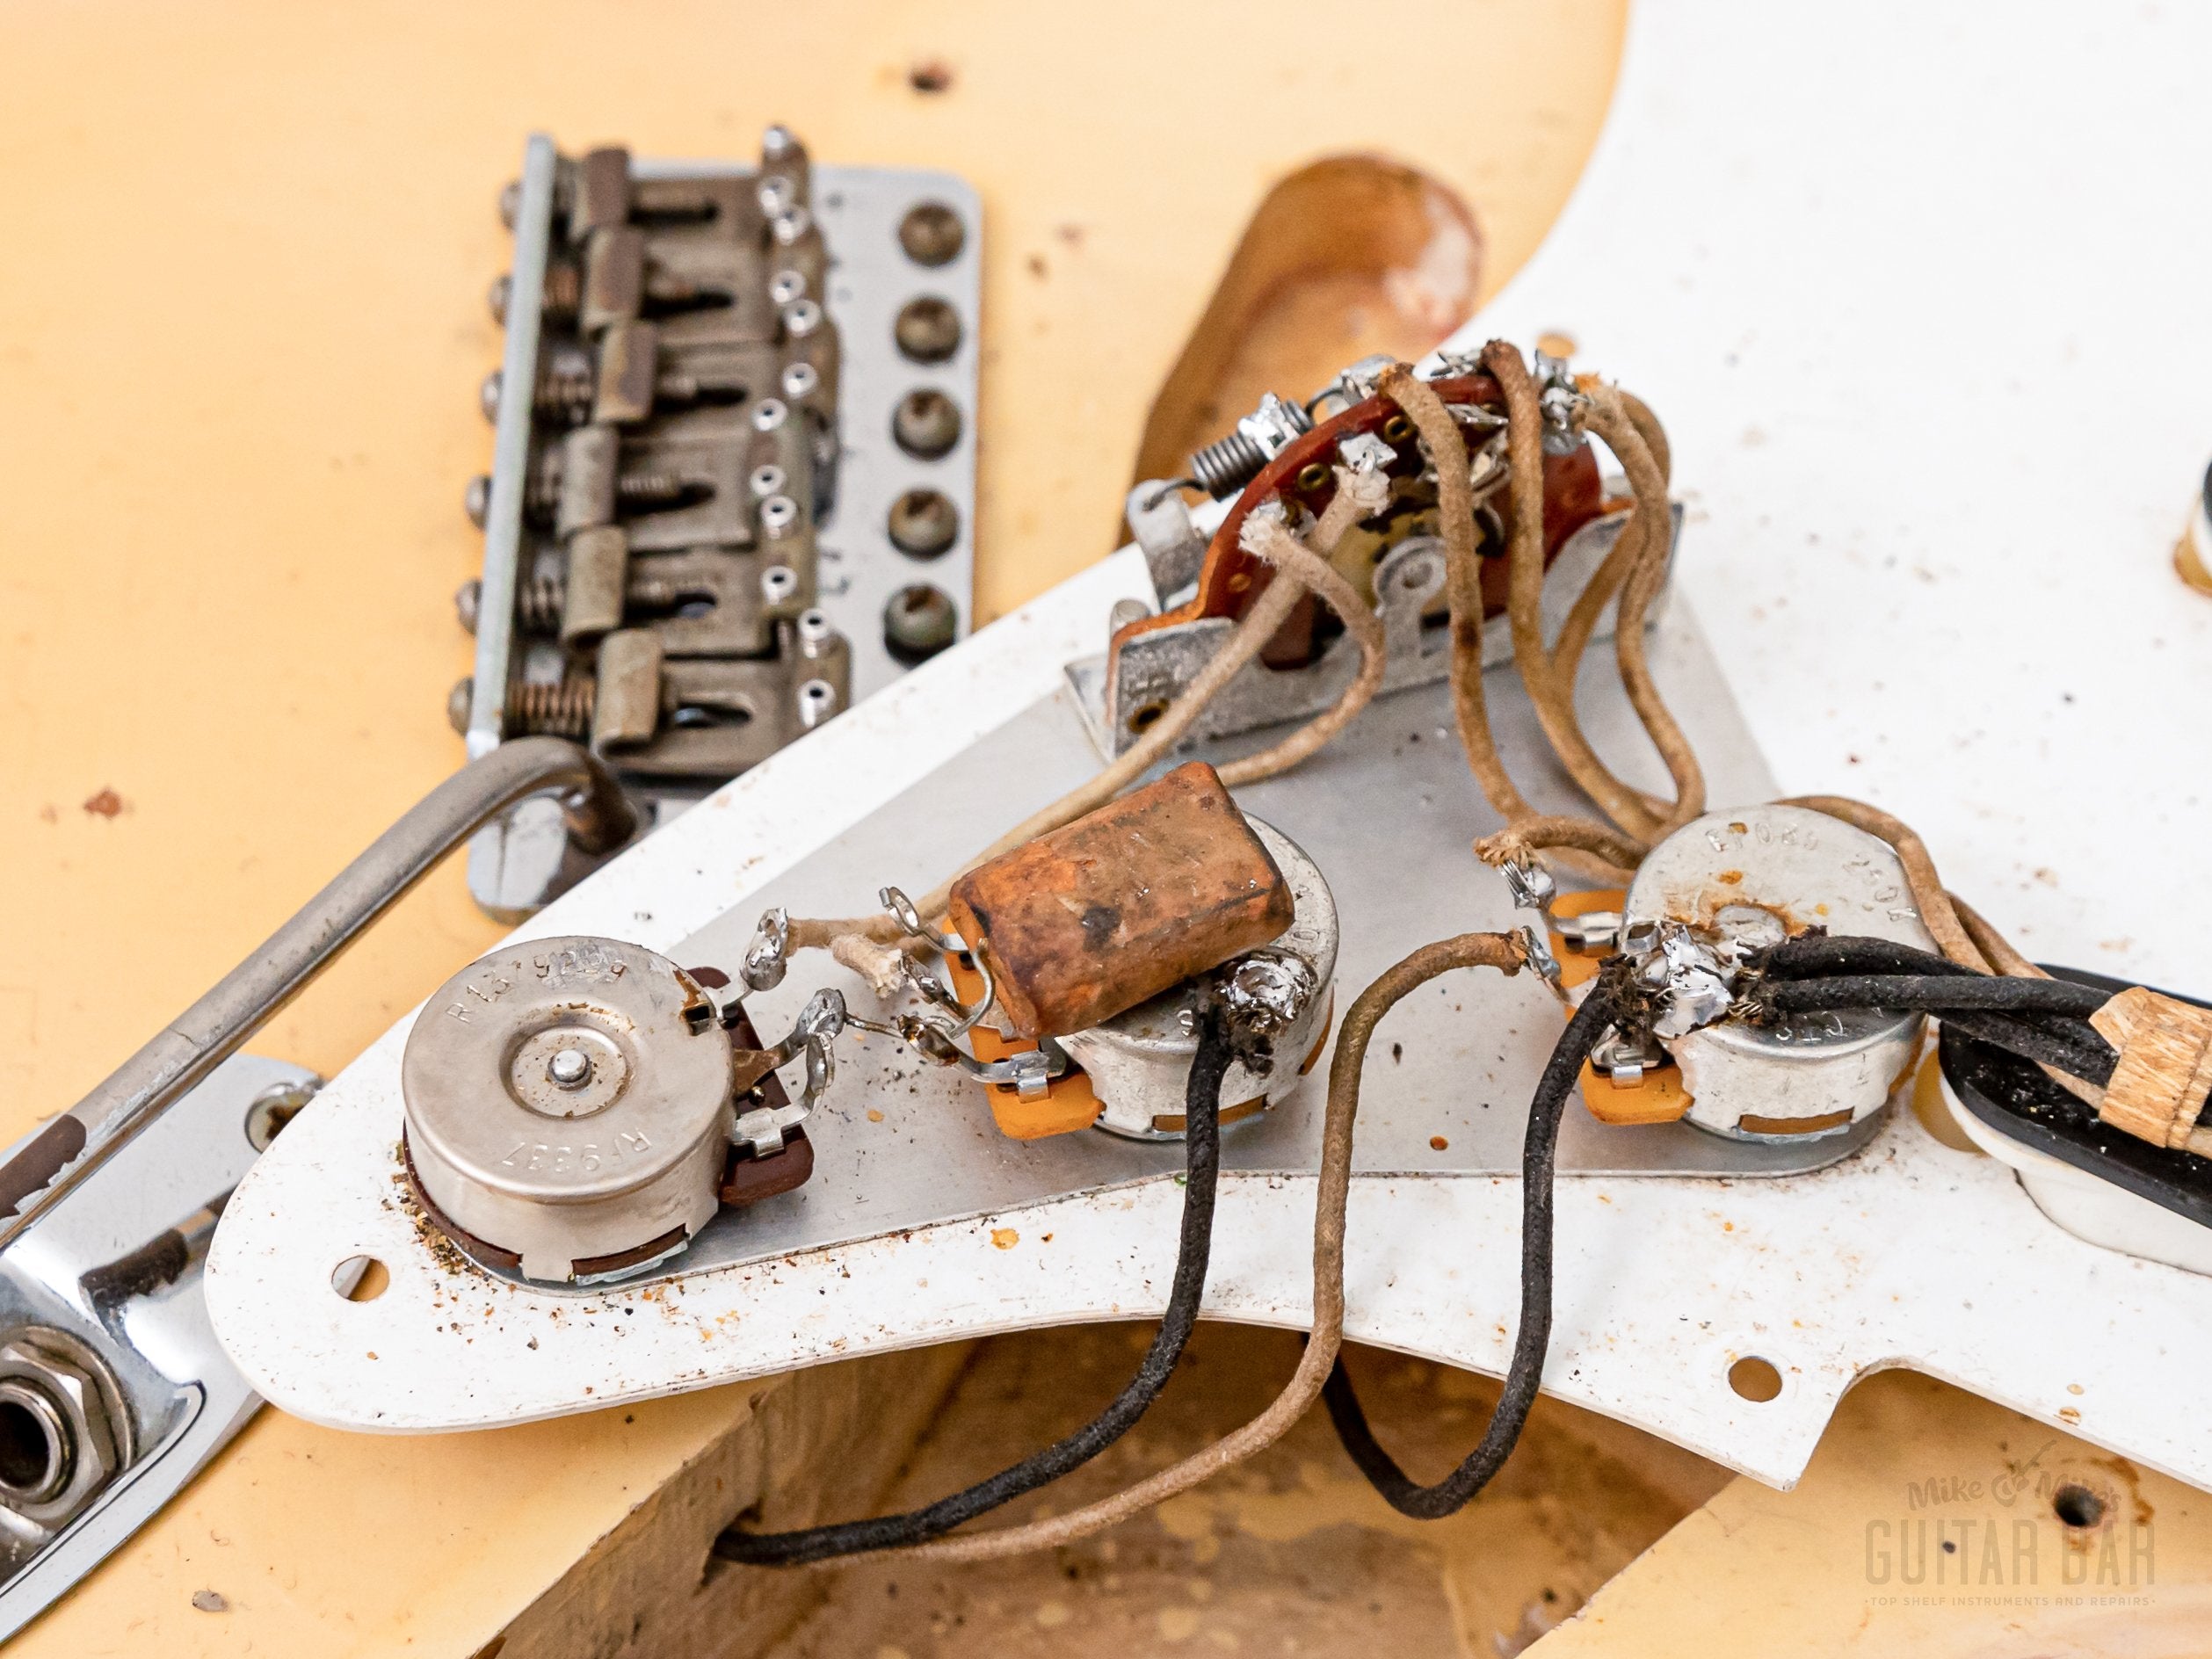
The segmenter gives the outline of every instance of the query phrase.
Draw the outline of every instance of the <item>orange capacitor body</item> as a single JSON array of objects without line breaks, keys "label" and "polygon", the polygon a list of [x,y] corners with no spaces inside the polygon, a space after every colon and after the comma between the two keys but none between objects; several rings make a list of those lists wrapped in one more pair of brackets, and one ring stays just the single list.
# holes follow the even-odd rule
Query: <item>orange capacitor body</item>
[{"label": "orange capacitor body", "polygon": [[1294,920],[1294,897],[1280,870],[1209,764],[1193,761],[1067,825],[969,871],[952,887],[948,920],[992,974],[999,1006],[1016,1035],[1033,1040],[1092,1027],[1194,974],[1278,938]]}]

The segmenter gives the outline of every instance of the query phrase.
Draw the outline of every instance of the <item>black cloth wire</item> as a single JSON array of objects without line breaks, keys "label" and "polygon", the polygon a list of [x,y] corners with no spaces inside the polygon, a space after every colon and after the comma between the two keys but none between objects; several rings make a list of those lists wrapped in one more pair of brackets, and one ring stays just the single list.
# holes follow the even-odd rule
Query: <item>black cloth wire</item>
[{"label": "black cloth wire", "polygon": [[1005,1470],[920,1509],[874,1518],[765,1534],[728,1527],[714,1540],[714,1554],[722,1559],[758,1565],[795,1566],[829,1558],[916,1544],[943,1534],[984,1513],[1042,1487],[1097,1456],[1134,1425],[1161,1393],[1195,1326],[1208,1271],[1219,1164],[1219,1109],[1223,1080],[1234,1057],[1225,1020],[1219,1008],[1208,1005],[1200,1013],[1197,1047],[1186,1086],[1186,1169],[1178,1257],[1166,1313],[1134,1378],[1103,1412],[1072,1434]]},{"label": "black cloth wire", "polygon": [[1952,1011],[1940,1015],[1943,1023],[1974,1039],[2056,1069],[2100,1088],[2107,1086],[2117,1060],[2108,1043],[2091,1030],[2097,1047],[2092,1049],[2058,1029],[2056,1019],[2035,1024],[2002,1015]]},{"label": "black cloth wire", "polygon": [[1778,1013],[1809,1012],[1835,1009],[1862,1008],[1930,1012],[1940,1015],[1957,1011],[2086,1018],[2109,1001],[2109,992],[2065,981],[2009,977],[1918,974],[1849,974],[1815,979],[1771,981],[1759,989],[1759,998]]},{"label": "black cloth wire", "polygon": [[1518,1440],[1540,1387],[1551,1326],[1555,1180],[1560,1122],[1592,1047],[1615,1017],[1614,1003],[1600,980],[1592,989],[1552,1052],[1532,1101],[1524,1140],[1521,1306],[1515,1344],[1497,1405],[1479,1445],[1449,1475],[1430,1486],[1412,1482],[1374,1436],[1340,1356],[1324,1386],[1324,1399],[1340,1442],[1365,1477],[1395,1510],[1418,1519],[1438,1519],[1457,1511],[1476,1496],[1503,1466]]},{"label": "black cloth wire", "polygon": [[1809,935],[1773,946],[1757,960],[1757,965],[1768,979],[1795,979],[1863,974],[1913,974],[1925,975],[1990,977],[1947,958],[1888,940],[1867,936]]},{"label": "black cloth wire", "polygon": [[[1860,936],[1814,936],[1781,944],[1762,956],[1756,966],[1767,982],[1875,974],[1915,974],[1940,977],[1991,977],[1940,956],[1883,939]],[[1997,1014],[1976,1015],[1955,1007],[1942,1011],[1947,1020],[1969,1034],[2103,1086],[2115,1057],[2107,1040],[2083,1017],[2061,1014],[2037,1013],[2034,1024]]]}]

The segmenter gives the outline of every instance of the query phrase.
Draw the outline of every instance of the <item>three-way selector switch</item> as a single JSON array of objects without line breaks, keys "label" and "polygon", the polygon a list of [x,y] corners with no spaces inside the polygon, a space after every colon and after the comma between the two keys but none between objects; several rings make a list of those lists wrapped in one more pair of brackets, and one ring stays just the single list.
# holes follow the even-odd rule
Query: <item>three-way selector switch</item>
[{"label": "three-way selector switch", "polygon": [[635,1270],[674,1254],[716,1213],[730,1143],[731,1100],[738,1064],[722,1009],[696,977],[644,947],[599,938],[565,937],[509,945],[455,974],[429,1000],[409,1035],[402,1065],[407,1166],[434,1222],[479,1262],[542,1282],[586,1282]]}]

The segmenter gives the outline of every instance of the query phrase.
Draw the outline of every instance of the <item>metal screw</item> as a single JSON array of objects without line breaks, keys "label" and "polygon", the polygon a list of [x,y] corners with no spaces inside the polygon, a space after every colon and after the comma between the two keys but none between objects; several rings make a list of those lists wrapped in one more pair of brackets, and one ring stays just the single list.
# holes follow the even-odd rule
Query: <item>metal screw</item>
[{"label": "metal screw", "polygon": [[781,161],[797,148],[797,140],[788,127],[780,123],[772,123],[765,129],[762,141],[762,154],[765,160],[772,163]]},{"label": "metal screw", "polygon": [[[712,483],[669,473],[625,472],[617,476],[615,492],[617,506],[628,512],[651,512],[690,505],[714,494]],[[525,517],[533,523],[550,523],[558,509],[562,475],[556,455],[533,467],[525,480]],[[464,506],[471,523],[480,529],[484,527],[493,482],[487,475],[470,480],[464,495]],[[780,424],[784,415],[782,405],[777,403],[774,424]],[[756,410],[755,424],[761,427],[761,410]]]},{"label": "metal screw", "polygon": [[778,564],[768,567],[762,573],[761,586],[764,598],[770,605],[777,605],[787,602],[798,591],[799,579],[796,572],[788,566]]},{"label": "metal screw", "polygon": [[820,382],[820,376],[812,363],[801,361],[791,364],[784,369],[781,378],[781,388],[787,396],[798,401],[806,398],[816,389]]},{"label": "metal screw", "polygon": [[749,476],[749,487],[757,498],[775,496],[785,489],[787,480],[785,471],[780,467],[769,462],[758,467]]},{"label": "metal screw", "polygon": [[812,335],[823,323],[823,315],[818,303],[810,299],[801,298],[784,307],[780,315],[786,334],[794,338],[803,338]]},{"label": "metal screw", "polygon": [[319,1080],[308,1079],[273,1084],[259,1092],[250,1105],[244,1125],[247,1140],[255,1151],[265,1151],[311,1100],[320,1087]]},{"label": "metal screw", "polygon": [[784,212],[794,205],[796,192],[793,181],[787,176],[777,174],[762,177],[756,188],[756,197],[763,213],[772,217]]},{"label": "metal screw", "polygon": [[812,659],[827,656],[838,636],[827,614],[817,607],[802,612],[797,619],[796,630],[801,655]]},{"label": "metal screw", "polygon": [[[596,389],[596,373],[590,359],[578,351],[564,352],[550,349],[540,366],[532,405],[535,413],[567,424],[579,424],[588,417]],[[487,421],[496,424],[504,390],[504,373],[496,368],[488,374],[480,388],[480,409]]]},{"label": "metal screw", "polygon": [[909,257],[923,266],[936,267],[947,264],[960,254],[965,243],[965,227],[956,213],[944,203],[924,202],[910,209],[900,223],[898,236],[902,248]]},{"label": "metal screw", "polygon": [[917,388],[905,395],[895,409],[893,426],[894,438],[903,450],[917,459],[934,460],[946,454],[958,442],[963,428],[960,408],[951,397],[932,388]]},{"label": "metal screw", "polygon": [[[656,402],[679,408],[703,402],[735,402],[742,401],[748,388],[743,380],[728,373],[671,371],[656,375],[654,392]],[[546,401],[541,395],[540,409],[545,407]]]},{"label": "metal screw", "polygon": [[593,1069],[590,1057],[579,1048],[565,1048],[554,1053],[548,1063],[548,1076],[558,1087],[569,1090],[581,1088],[591,1079]]},{"label": "metal screw", "polygon": [[787,418],[788,411],[786,405],[778,400],[770,398],[761,400],[755,407],[751,417],[754,429],[763,432],[772,431],[782,427]]},{"label": "metal screw", "polygon": [[811,730],[823,722],[836,712],[837,692],[828,682],[819,679],[809,679],[798,687],[799,718],[803,729]]},{"label": "metal screw", "polygon": [[[551,263],[547,267],[541,301],[542,314],[548,320],[562,320],[572,317],[580,307],[584,271],[578,263],[565,260]],[[513,284],[511,273],[502,273],[492,281],[487,297],[494,320],[504,326]]]},{"label": "metal screw", "polygon": [[[517,682],[509,686],[501,735],[504,737],[534,735],[550,735],[581,740],[589,733],[596,699],[596,680],[573,676],[556,682]],[[467,722],[465,711],[456,729],[466,731]],[[461,685],[473,687],[473,682],[464,680]],[[449,701],[449,718],[454,708]]]},{"label": "metal screw", "polygon": [[940,652],[954,643],[958,618],[952,598],[932,584],[917,583],[903,588],[892,596],[884,612],[884,639],[887,650],[898,661],[910,666]]},{"label": "metal screw", "polygon": [[913,361],[939,362],[950,358],[958,349],[963,337],[960,315],[949,301],[937,296],[921,295],[909,301],[899,312],[895,325],[895,339],[901,352]]},{"label": "metal screw", "polygon": [[779,539],[793,528],[799,516],[796,503],[787,495],[772,495],[760,503],[758,514],[762,530],[771,539]]},{"label": "metal screw", "polygon": [[772,234],[779,245],[788,247],[802,239],[813,227],[811,213],[804,206],[795,206],[774,216],[771,221]]},{"label": "metal screw", "polygon": [[890,539],[900,550],[917,558],[935,558],[951,548],[961,527],[958,510],[948,497],[932,489],[916,489],[906,491],[895,501],[889,511],[887,530]]},{"label": "metal screw", "polygon": [[463,583],[455,592],[454,602],[457,615],[461,625],[466,632],[474,634],[476,630],[481,603],[481,578],[470,578]]},{"label": "metal screw", "polygon": [[456,733],[466,735],[469,726],[473,702],[473,676],[462,677],[454,684],[448,695],[447,714],[449,723]]},{"label": "metal screw", "polygon": [[803,296],[807,291],[807,279],[803,273],[794,269],[786,269],[777,272],[771,279],[768,291],[772,301],[780,308]]}]

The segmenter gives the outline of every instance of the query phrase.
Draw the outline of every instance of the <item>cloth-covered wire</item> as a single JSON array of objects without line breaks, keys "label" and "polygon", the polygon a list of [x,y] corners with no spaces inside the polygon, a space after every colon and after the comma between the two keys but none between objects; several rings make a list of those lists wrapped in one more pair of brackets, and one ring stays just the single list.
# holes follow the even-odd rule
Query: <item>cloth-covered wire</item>
[{"label": "cloth-covered wire", "polygon": [[[1778,804],[1805,808],[1837,818],[1886,842],[1899,856],[1917,910],[1947,959],[1962,967],[2016,978],[2038,979],[2049,977],[1972,908],[1945,887],[1936,872],[1933,858],[1921,837],[1903,821],[1868,804],[1845,797],[1817,795],[1787,799]],[[2049,1076],[2093,1108],[2101,1105],[2101,1084],[2091,1083],[2071,1067],[2039,1061]]]},{"label": "cloth-covered wire", "polygon": [[1760,956],[1752,1000],[1779,1012],[1858,1008],[1928,1011],[1967,1034],[2035,1061],[2058,1078],[2094,1090],[2107,1084],[2117,1057],[2111,1045],[2086,1018],[2104,1002],[2105,993],[2042,975],[2033,978],[1987,976],[1947,960],[1892,941],[1864,937],[1811,936],[1779,945]]},{"label": "cloth-covered wire", "polygon": [[1492,340],[1480,359],[1501,387],[1508,410],[1508,452],[1513,476],[1513,525],[1510,538],[1508,612],[1517,664],[1547,739],[1572,779],[1623,832],[1647,842],[1703,811],[1705,787],[1699,763],[1650,677],[1643,622],[1664,577],[1672,528],[1665,477],[1621,402],[1599,382],[1590,385],[1587,419],[1628,469],[1635,504],[1614,551],[1593,582],[1616,571],[1621,579],[1615,638],[1617,663],[1628,698],[1675,783],[1676,801],[1659,804],[1617,778],[1592,749],[1575,711],[1573,679],[1562,673],[1541,634],[1541,601],[1544,576],[1542,418],[1537,390],[1517,347]]},{"label": "cloth-covered wire", "polygon": [[1626,886],[1648,849],[1594,820],[1561,815],[1542,815],[1527,818],[1475,842],[1476,856],[1490,866],[1527,865],[1538,852],[1566,849],[1580,856],[1577,872],[1617,886]]},{"label": "cloth-covered wire", "polygon": [[1890,940],[1871,937],[1815,933],[1781,942],[1758,956],[1755,966],[1766,979],[1801,979],[1863,974],[1903,974],[1964,975],[1980,972],[1949,959]]},{"label": "cloth-covered wire", "polygon": [[[1618,593],[1641,550],[1624,529],[1607,557],[1577,597],[1551,648],[1556,673],[1570,688],[1576,684],[1581,658],[1607,604]],[[1661,424],[1649,407],[1629,392],[1614,388],[1622,410],[1651,457],[1662,489],[1671,482],[1671,448]],[[1587,395],[1595,384],[1594,377],[1584,377],[1577,382]],[[1667,541],[1672,542],[1672,510],[1670,499]]]},{"label": "cloth-covered wire", "polygon": [[[1588,425],[1612,448],[1629,474],[1635,505],[1622,536],[1636,533],[1636,554],[1627,573],[1618,601],[1614,641],[1617,670],[1626,694],[1674,784],[1675,800],[1652,805],[1659,819],[1651,837],[1660,838],[1706,810],[1706,783],[1696,754],[1659,691],[1650,665],[1646,619],[1665,580],[1672,539],[1672,516],[1667,479],[1616,389],[1593,380],[1588,390]],[[1548,663],[1572,714],[1574,678],[1563,663]]]},{"label": "cloth-covered wire", "polygon": [[1848,1008],[1880,1009],[1943,1014],[1955,1011],[2063,1016],[2085,1018],[2102,1007],[2110,994],[2092,988],[2052,979],[2032,980],[1976,975],[1861,974],[1775,982],[1764,988],[1761,999],[1777,1013],[1787,1014]]},{"label": "cloth-covered wire", "polygon": [[2108,1085],[2117,1059],[2109,1044],[2093,1032],[2088,1042],[2060,1029],[2056,1021],[2035,1022],[2006,1015],[1950,1011],[1941,1014],[1943,1023],[1977,1040],[1998,1047],[2098,1089]]},{"label": "cloth-covered wire", "polygon": [[1485,799],[1507,825],[1536,815],[1515,786],[1497,749],[1489,718],[1483,677],[1483,610],[1468,450],[1456,422],[1432,388],[1402,364],[1385,370],[1377,381],[1378,393],[1396,405],[1415,430],[1438,476],[1440,534],[1444,543],[1450,650],[1447,667],[1455,726],[1469,764]]},{"label": "cloth-covered wire", "polygon": [[1437,1519],[1455,1512],[1482,1490],[1511,1455],[1539,1391],[1551,1327],[1556,1172],[1560,1122],[1592,1047],[1617,1015],[1616,1006],[1602,979],[1594,984],[1552,1051],[1531,1103],[1525,1133],[1522,1163],[1521,1305],[1512,1356],[1491,1418],[1475,1449],[1445,1479],[1425,1486],[1412,1480],[1375,1438],[1340,1356],[1331,1369],[1324,1396],[1338,1437],[1361,1473],[1393,1508],[1417,1519]]},{"label": "cloth-covered wire", "polygon": [[[1468,453],[1456,423],[1432,388],[1402,367],[1385,372],[1377,391],[1397,404],[1415,428],[1437,474],[1451,627],[1450,674],[1455,725],[1478,786],[1502,820],[1516,859],[1541,851],[1586,879],[1619,882],[1640,861],[1652,838],[1703,811],[1706,786],[1694,753],[1650,677],[1643,621],[1664,577],[1672,538],[1665,437],[1646,406],[1606,388],[1591,403],[1600,432],[1630,473],[1635,507],[1610,554],[1570,612],[1556,655],[1546,647],[1541,626],[1544,565],[1542,417],[1534,386],[1517,350],[1493,341],[1482,359],[1505,394],[1508,463],[1512,482],[1508,619],[1517,666],[1548,742],[1572,779],[1613,822],[1539,814],[1505,769],[1490,725],[1482,666],[1483,609],[1468,476]],[[1619,597],[1616,655],[1631,701],[1676,784],[1676,800],[1660,801],[1618,779],[1588,745],[1574,706],[1574,682],[1582,651],[1606,603]]]},{"label": "cloth-covered wire", "polygon": [[[1993,976],[1885,939],[1817,936],[1780,945],[1759,959],[1751,998],[1771,1015],[1848,1009],[1914,1010],[1936,1013],[1967,1032],[2099,1085],[2108,1080],[2115,1060],[2110,1047],[2085,1020],[2107,1000],[2105,991],[2058,980]],[[1512,1358],[1488,1427],[1474,1451],[1444,1480],[1425,1485],[1411,1479],[1374,1437],[1339,1353],[1323,1393],[1339,1439],[1360,1472],[1395,1510],[1416,1518],[1438,1519],[1464,1506],[1493,1478],[1514,1446],[1539,1390],[1551,1315],[1553,1197],[1559,1122],[1592,1044],[1621,1012],[1601,974],[1556,1046],[1532,1103],[1523,1152],[1522,1301]]]},{"label": "cloth-covered wire", "polygon": [[[1803,979],[1872,974],[1971,976],[1978,973],[1945,958],[1886,939],[1859,936],[1809,935],[1773,946],[1758,960],[1764,979]],[[2108,1054],[2108,1046],[2085,1018],[2045,1016],[2060,1034],[2095,1053]],[[2049,980],[2039,969],[2033,978]]]},{"label": "cloth-covered wire", "polygon": [[1413,990],[1450,971],[1480,967],[1514,975],[1526,963],[1522,945],[1509,936],[1478,931],[1438,941],[1413,952],[1368,985],[1352,1003],[1340,1025],[1330,1069],[1313,1228],[1313,1313],[1309,1340],[1289,1382],[1266,1409],[1233,1432],[1192,1455],[1101,1501],[1021,1525],[939,1539],[903,1552],[905,1557],[942,1561],[986,1561],[1061,1545],[1103,1530],[1208,1479],[1274,1443],[1301,1418],[1322,1393],[1340,1348],[1345,1307],[1344,1260],[1346,1211],[1363,1067],[1374,1032],[1389,1011]]},{"label": "cloth-covered wire", "polygon": [[1186,1168],[1179,1248],[1167,1310],[1133,1379],[1105,1409],[1078,1430],[1021,1462],[921,1509],[867,1519],[774,1532],[755,1532],[731,1526],[717,1536],[713,1552],[722,1559],[758,1565],[792,1566],[923,1542],[1038,1489],[1096,1457],[1135,1424],[1163,1391],[1195,1326],[1208,1273],[1219,1166],[1219,1110],[1222,1083],[1234,1056],[1226,1019],[1217,1003],[1200,1010],[1197,1047],[1186,1085]]}]

